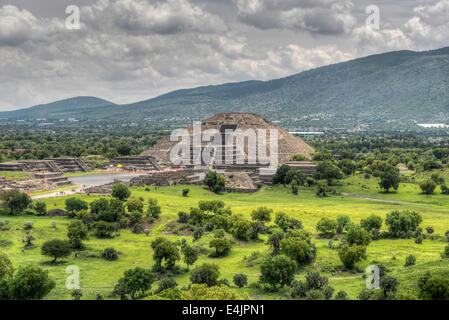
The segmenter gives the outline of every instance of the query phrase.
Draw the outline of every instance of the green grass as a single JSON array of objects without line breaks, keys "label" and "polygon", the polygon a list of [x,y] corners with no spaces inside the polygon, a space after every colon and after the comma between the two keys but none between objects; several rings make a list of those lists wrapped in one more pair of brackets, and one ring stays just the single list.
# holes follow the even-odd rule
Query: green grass
[{"label": "green grass", "polygon": [[26,172],[0,172],[0,177],[4,177],[12,179],[24,179],[29,177],[30,175],[30,173]]},{"label": "green grass", "polygon": [[[323,217],[335,218],[339,215],[346,214],[356,223],[373,213],[384,217],[387,213],[395,209],[406,210],[414,210],[422,214],[424,221],[422,226],[434,226],[436,234],[442,235],[449,227],[449,197],[435,194],[429,201],[425,196],[414,194],[414,189],[406,187],[391,195],[380,194],[374,189],[375,179],[365,181],[362,176],[347,179],[338,187],[340,191],[360,194],[360,181],[372,188],[362,192],[382,198],[400,199],[410,203],[400,205],[339,196],[320,198],[315,195],[315,190],[302,188],[298,196],[294,196],[286,189],[279,187],[266,187],[253,194],[232,194],[216,195],[200,187],[188,186],[190,192],[188,198],[182,197],[182,189],[186,186],[161,187],[147,191],[143,188],[132,188],[132,197],[143,197],[146,202],[149,197],[157,197],[162,209],[162,218],[151,227],[150,236],[132,234],[129,230],[122,230],[120,236],[114,239],[98,239],[92,236],[85,242],[86,248],[77,258],[73,255],[57,266],[49,265],[50,258],[40,255],[40,248],[43,242],[50,239],[65,239],[70,219],[64,217],[2,216],[0,220],[10,219],[12,227],[10,231],[0,231],[0,240],[9,240],[13,243],[0,249],[8,254],[16,268],[22,265],[33,263],[47,269],[57,282],[57,286],[46,299],[71,299],[70,292],[65,287],[67,265],[75,265],[80,268],[83,299],[94,299],[97,293],[102,293],[105,298],[111,292],[115,282],[122,276],[124,271],[137,266],[149,268],[153,265],[151,243],[154,238],[161,235],[167,223],[177,218],[177,212],[197,205],[198,201],[220,199],[232,208],[234,214],[240,213],[250,217],[252,209],[262,206],[268,206],[276,211],[284,211],[292,217],[302,221],[305,229],[316,235],[315,226],[318,220]],[[422,245],[415,244],[412,238],[407,240],[381,240],[372,242],[367,250],[368,258],[357,266],[362,270],[376,262],[386,263],[392,275],[400,280],[400,289],[410,289],[416,293],[416,283],[419,276],[427,271],[449,273],[449,262],[440,258],[446,242],[425,240]],[[313,240],[318,249],[316,261],[297,274],[298,279],[304,278],[306,271],[317,270],[330,278],[330,284],[337,291],[344,290],[354,299],[366,284],[362,273],[352,273],[340,271],[340,262],[336,250],[328,248],[328,240],[315,238]],[[229,256],[222,258],[211,258],[207,256],[201,256],[197,264],[207,261],[219,263],[222,278],[227,278],[232,284],[232,278],[235,273],[244,273],[248,275],[249,283],[257,282],[260,271],[260,261],[250,266],[244,259],[256,251],[263,255],[269,255],[269,248],[265,243],[266,237],[264,234],[259,242],[249,242],[235,241]],[[268,292],[248,287],[243,289],[231,288],[240,293],[248,293],[251,297],[261,299],[289,299],[289,291],[285,289],[275,292]],[[25,233],[22,226],[25,221],[34,221],[35,248],[23,251],[22,237]],[[112,247],[123,253],[119,260],[111,262],[98,258],[84,258],[85,253],[99,253],[106,247]],[[47,209],[64,208],[64,202],[67,197],[44,199],[47,204]],[[406,257],[411,254],[417,255],[417,265],[409,267],[403,267]],[[181,285],[187,285],[189,281],[189,274],[185,273],[174,278]],[[77,195],[81,198],[89,202],[99,198],[99,196]],[[199,244],[207,247],[211,234],[200,239]],[[51,221],[58,223],[56,230],[51,227]],[[181,239],[181,236],[166,236],[172,239]],[[192,236],[186,236],[187,241],[192,242]],[[186,267],[182,261],[177,263],[182,267]]]}]

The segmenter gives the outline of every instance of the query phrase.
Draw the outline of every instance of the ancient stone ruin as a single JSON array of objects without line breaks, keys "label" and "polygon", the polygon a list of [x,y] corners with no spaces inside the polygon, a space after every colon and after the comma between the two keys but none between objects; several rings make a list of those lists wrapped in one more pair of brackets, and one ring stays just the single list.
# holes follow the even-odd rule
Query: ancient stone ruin
[{"label": "ancient stone ruin", "polygon": [[56,159],[34,160],[22,160],[14,161],[10,162],[0,163],[0,171],[21,172],[40,172],[65,173],[87,172],[91,170],[84,162],[83,160],[76,158],[54,158]]}]

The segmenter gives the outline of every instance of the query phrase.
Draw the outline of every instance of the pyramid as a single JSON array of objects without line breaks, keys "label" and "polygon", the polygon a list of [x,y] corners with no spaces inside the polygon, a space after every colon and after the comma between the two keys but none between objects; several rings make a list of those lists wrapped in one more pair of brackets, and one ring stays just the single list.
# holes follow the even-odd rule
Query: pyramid
[{"label": "pyramid", "polygon": [[[312,158],[310,154],[315,150],[301,139],[294,136],[284,129],[276,126],[271,122],[264,118],[255,114],[243,113],[222,113],[216,115],[201,122],[201,130],[203,131],[211,129],[215,129],[222,133],[226,130],[240,130],[245,131],[252,128],[256,133],[260,129],[264,129],[266,133],[266,155],[270,156],[270,130],[277,130],[278,149],[277,164],[280,165],[289,161],[293,155],[298,154],[302,155],[308,159]],[[149,150],[142,153],[141,156],[149,156],[154,158],[161,167],[169,168],[174,166],[170,159],[170,154],[172,150],[179,142],[175,141],[170,141],[170,136],[166,136],[160,140]],[[237,157],[243,158],[243,161],[248,161],[248,141],[245,141],[245,145],[243,149],[233,150]],[[186,128],[190,137],[190,141],[193,141],[193,126]],[[202,142],[201,148],[207,147],[208,142]],[[191,146],[192,151],[195,148]]]}]

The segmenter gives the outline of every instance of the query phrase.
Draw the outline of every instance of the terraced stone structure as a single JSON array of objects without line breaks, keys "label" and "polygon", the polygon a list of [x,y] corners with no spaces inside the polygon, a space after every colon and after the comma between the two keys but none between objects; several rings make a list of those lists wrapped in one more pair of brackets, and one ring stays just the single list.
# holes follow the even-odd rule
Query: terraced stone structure
[{"label": "terraced stone structure", "polygon": [[54,173],[61,173],[59,174],[68,173],[87,172],[91,170],[84,162],[83,160],[76,158],[54,158],[56,159],[34,160],[22,160],[11,162],[0,163],[0,171],[7,171],[41,173],[47,172]]},{"label": "terraced stone structure", "polygon": [[[222,113],[205,120],[200,124],[203,134],[206,130],[214,129],[220,133],[221,139],[217,141],[213,141],[214,145],[210,147],[211,141],[204,141],[194,144],[194,126],[187,128],[185,134],[177,141],[171,141],[169,136],[164,137],[149,150],[142,153],[140,157],[150,157],[155,160],[161,169],[181,168],[184,172],[170,173],[170,178],[161,174],[153,173],[148,177],[139,181],[146,184],[165,185],[184,181],[187,175],[197,184],[197,178],[190,173],[197,171],[215,170],[225,177],[228,191],[252,192],[257,190],[258,186],[265,184],[271,184],[275,169],[271,168],[269,163],[261,162],[257,150],[255,163],[251,161],[249,153],[249,139],[245,138],[243,148],[236,143],[236,139],[230,139],[230,132],[252,130],[258,134],[259,130],[263,130],[265,139],[261,152],[265,152],[266,158],[270,158],[271,131],[277,130],[277,166],[289,162],[293,155],[299,154],[310,160],[314,149],[302,140],[292,135],[284,129],[278,127],[266,119],[255,114],[241,113]],[[170,158],[172,150],[175,146],[178,147],[182,138],[188,138],[189,142],[187,155],[183,157],[183,163],[177,165],[173,164]],[[209,154],[212,160],[209,164],[199,158],[202,154]],[[308,164],[302,167],[298,166],[299,170],[305,169],[308,175],[314,170]],[[231,164],[225,160],[232,158]],[[134,184],[140,179],[135,179]]]}]

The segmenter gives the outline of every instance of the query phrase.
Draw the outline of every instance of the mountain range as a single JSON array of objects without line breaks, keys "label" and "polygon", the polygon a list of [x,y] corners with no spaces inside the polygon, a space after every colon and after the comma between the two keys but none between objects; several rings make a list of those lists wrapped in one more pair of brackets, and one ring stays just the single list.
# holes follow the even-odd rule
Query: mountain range
[{"label": "mountain range", "polygon": [[436,50],[420,52],[410,51],[397,51],[370,56],[306,71],[284,78],[267,81],[250,81],[194,88],[174,91],[149,100],[123,105],[118,105],[105,100],[93,97],[78,97],[14,111],[0,112],[0,118],[15,119],[33,119],[37,118],[56,119],[72,117],[81,120],[117,120],[158,122],[162,121],[179,120],[187,121],[203,119],[221,112],[245,112],[256,113],[269,119],[280,121],[285,127],[303,129],[320,129],[345,128],[350,130],[381,129],[405,129],[415,127],[417,123],[445,123],[449,121],[449,47]]}]

